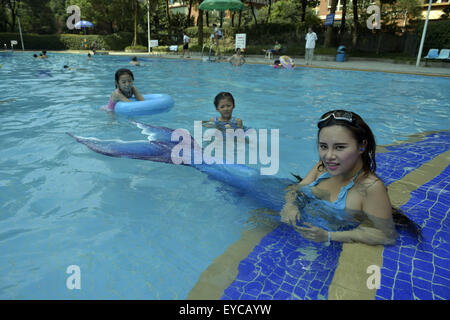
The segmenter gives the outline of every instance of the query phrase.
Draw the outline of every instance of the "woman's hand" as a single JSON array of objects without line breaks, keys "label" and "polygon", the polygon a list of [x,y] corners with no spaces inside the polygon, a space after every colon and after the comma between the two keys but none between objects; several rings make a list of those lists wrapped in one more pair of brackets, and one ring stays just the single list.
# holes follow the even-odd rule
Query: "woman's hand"
[{"label": "woman's hand", "polygon": [[312,225],[308,223],[303,223],[309,227],[310,228],[304,227],[299,227],[294,225],[294,227],[304,238],[317,242],[327,242],[328,240],[328,233],[326,230],[313,226]]},{"label": "woman's hand", "polygon": [[283,208],[280,213],[281,219],[282,222],[295,226],[297,221],[300,221],[300,216],[301,218],[300,212],[296,206],[292,204],[286,204]]}]

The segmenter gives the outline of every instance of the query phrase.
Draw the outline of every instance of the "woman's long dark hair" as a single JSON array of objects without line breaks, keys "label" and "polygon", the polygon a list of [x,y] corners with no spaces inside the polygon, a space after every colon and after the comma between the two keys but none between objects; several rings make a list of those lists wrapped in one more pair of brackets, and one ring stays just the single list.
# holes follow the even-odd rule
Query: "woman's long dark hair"
[{"label": "woman's long dark hair", "polygon": [[[371,173],[381,180],[376,174],[376,159],[375,161],[376,144],[374,136],[370,128],[359,115],[353,112],[342,110],[333,110],[322,115],[320,119],[326,119],[326,120],[318,122],[318,136],[322,128],[334,125],[338,125],[346,127],[352,134],[359,145],[364,145],[365,143],[364,151],[361,156],[363,163],[363,170],[365,174]],[[392,207],[393,220],[398,229],[402,229],[415,236],[419,240],[422,238],[421,227],[418,225],[407,216],[398,208]],[[293,174],[300,182],[303,178]],[[324,169],[323,161],[319,166],[319,168]],[[347,117],[352,119],[351,120],[343,119]]]}]

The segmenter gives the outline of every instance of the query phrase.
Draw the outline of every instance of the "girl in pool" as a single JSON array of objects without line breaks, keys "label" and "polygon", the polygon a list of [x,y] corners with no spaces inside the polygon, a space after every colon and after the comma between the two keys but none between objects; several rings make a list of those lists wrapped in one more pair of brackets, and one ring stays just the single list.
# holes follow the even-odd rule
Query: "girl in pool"
[{"label": "girl in pool", "polygon": [[140,66],[140,62],[138,60],[136,56],[134,57],[133,57],[129,63],[134,65],[136,66]]},{"label": "girl in pool", "polygon": [[[290,187],[285,197],[286,202],[280,214],[283,222],[290,224],[307,239],[319,242],[360,242],[373,245],[382,244],[395,244],[397,237],[397,233],[394,226],[393,212],[386,188],[381,180],[375,174],[376,167],[375,154],[376,145],[372,131],[359,115],[352,112],[341,110],[337,110],[324,113],[318,123],[318,149],[320,159],[303,180],[298,184]],[[297,222],[303,223],[304,226],[298,226]],[[316,226],[311,225],[312,220]]]},{"label": "girl in pool", "polygon": [[133,95],[138,101],[143,101],[144,99],[137,89],[134,85],[134,77],[132,72],[128,69],[118,69],[115,74],[115,82],[116,88],[111,95],[108,105],[106,107],[106,111],[110,111],[110,112],[114,111],[115,106],[117,102],[121,101],[126,102],[131,102],[130,97],[131,99]]},{"label": "girl in pool", "polygon": [[216,109],[220,114],[220,118],[214,117],[209,120],[214,123],[216,127],[233,128],[243,128],[243,123],[241,119],[232,117],[232,113],[235,107],[234,97],[228,92],[221,92],[215,96],[214,103]]}]

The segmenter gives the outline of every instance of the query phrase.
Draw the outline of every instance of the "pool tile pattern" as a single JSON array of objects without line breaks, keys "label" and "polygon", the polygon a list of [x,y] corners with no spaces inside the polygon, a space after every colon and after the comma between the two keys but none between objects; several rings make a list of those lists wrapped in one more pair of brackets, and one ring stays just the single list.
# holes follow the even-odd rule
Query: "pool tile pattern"
[{"label": "pool tile pattern", "polygon": [[376,300],[389,299],[411,300],[416,299],[425,300],[450,299],[450,218],[449,214],[450,202],[450,165],[441,174],[411,193],[411,200],[401,207],[402,211],[422,227],[422,242],[418,243],[410,234],[403,230],[399,230],[399,238],[395,246],[386,246],[383,253],[383,265],[381,271],[381,286],[376,293]]},{"label": "pool tile pattern", "polygon": [[328,248],[322,244],[311,242],[301,237],[299,233],[285,224],[281,224],[265,237],[260,242],[249,256],[240,263],[238,277],[224,292],[222,299],[231,299],[235,300],[242,299],[250,300],[263,299],[287,300],[296,299],[327,299],[328,289],[334,274],[342,247],[341,243],[333,242]]},{"label": "pool tile pattern", "polygon": [[[401,208],[409,217],[423,227],[424,241],[420,246],[416,246],[416,241],[404,231],[399,230],[399,239],[395,246],[386,246],[383,255],[381,286],[376,293],[376,299],[448,299],[450,290],[449,232],[447,215],[450,205],[449,186],[450,173],[447,168],[440,175],[411,194],[411,200]],[[263,238],[246,259],[241,261],[237,278],[223,293],[222,299],[244,300],[257,299],[269,300],[304,299],[327,299],[329,286],[334,275],[343,244],[333,242],[329,247],[308,241],[285,224],[281,224]],[[390,152],[377,155],[377,173],[386,185],[398,180],[428,161],[450,149],[450,131],[427,135],[423,141],[387,147]],[[312,252],[307,256],[304,252]]]},{"label": "pool tile pattern", "polygon": [[450,149],[450,132],[439,132],[428,135],[421,141],[385,147],[389,152],[376,154],[377,168],[377,174],[387,186],[396,181],[401,179],[406,175],[432,159]]}]

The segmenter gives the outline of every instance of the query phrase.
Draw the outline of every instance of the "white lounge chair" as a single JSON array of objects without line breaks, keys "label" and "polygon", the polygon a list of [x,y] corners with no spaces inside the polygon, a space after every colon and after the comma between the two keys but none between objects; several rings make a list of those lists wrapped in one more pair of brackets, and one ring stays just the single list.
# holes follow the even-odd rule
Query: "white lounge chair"
[{"label": "white lounge chair", "polygon": [[450,59],[450,49],[442,49],[439,54],[439,56],[435,59],[448,60]]},{"label": "white lounge chair", "polygon": [[439,54],[439,49],[430,49],[427,56],[423,57],[426,59],[434,59],[438,58]]}]

